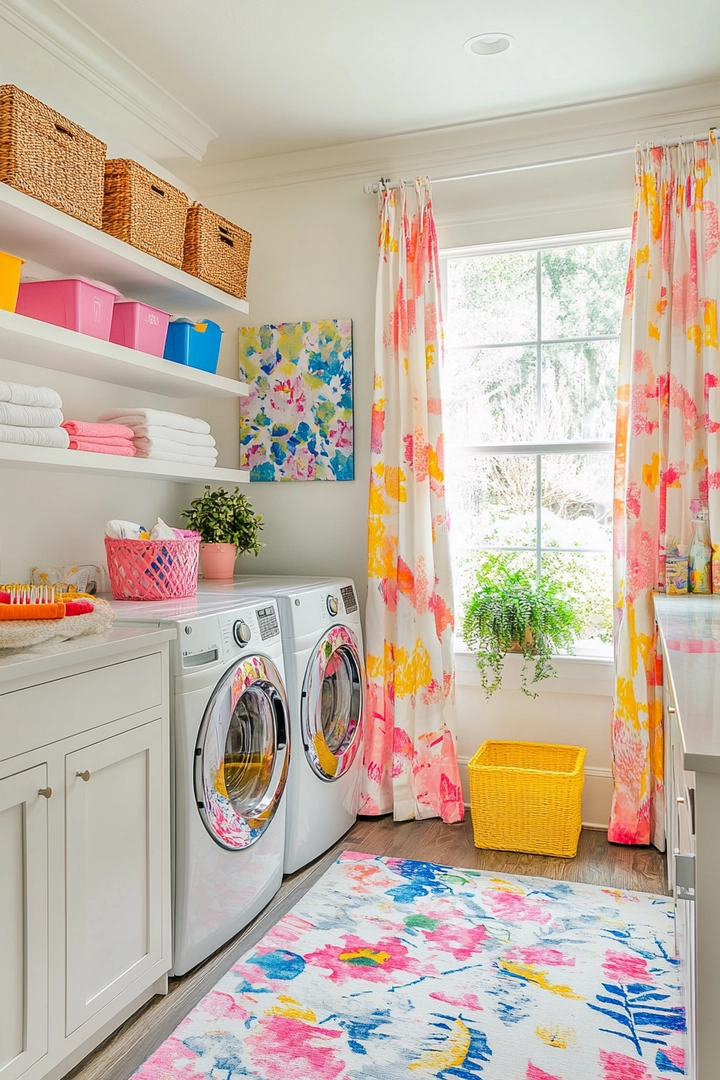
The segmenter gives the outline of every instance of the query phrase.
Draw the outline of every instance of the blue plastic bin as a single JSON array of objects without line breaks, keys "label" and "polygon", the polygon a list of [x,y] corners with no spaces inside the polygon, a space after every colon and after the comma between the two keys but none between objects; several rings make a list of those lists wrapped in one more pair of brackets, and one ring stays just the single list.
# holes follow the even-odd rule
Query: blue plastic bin
[{"label": "blue plastic bin", "polygon": [[223,332],[219,325],[209,319],[194,323],[187,319],[179,319],[170,322],[168,329],[164,353],[166,359],[211,373],[216,373]]}]

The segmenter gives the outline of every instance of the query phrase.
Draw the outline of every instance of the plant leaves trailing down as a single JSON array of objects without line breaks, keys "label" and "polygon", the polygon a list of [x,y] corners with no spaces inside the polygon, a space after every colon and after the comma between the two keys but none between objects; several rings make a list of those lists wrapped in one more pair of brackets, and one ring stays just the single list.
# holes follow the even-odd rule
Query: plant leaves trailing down
[{"label": "plant leaves trailing down", "polygon": [[501,686],[504,656],[509,651],[521,651],[523,656],[520,690],[528,696],[537,697],[528,687],[528,661],[536,662],[532,684],[557,674],[550,662],[551,656],[560,649],[571,650],[573,641],[580,628],[579,621],[570,604],[559,595],[560,586],[543,576],[538,583],[524,571],[504,571],[499,582],[485,580],[478,574],[478,586],[466,605],[463,618],[463,636],[465,641],[477,654],[477,664],[480,671],[482,684],[488,699]]},{"label": "plant leaves trailing down", "polygon": [[263,545],[259,538],[259,532],[263,527],[262,517],[254,512],[247,496],[241,493],[237,486],[232,494],[221,487],[213,491],[206,485],[204,494],[191,502],[190,509],[181,511],[181,515],[187,522],[189,528],[199,532],[202,542],[211,544],[228,543],[236,545],[238,554],[251,552],[257,557]]}]

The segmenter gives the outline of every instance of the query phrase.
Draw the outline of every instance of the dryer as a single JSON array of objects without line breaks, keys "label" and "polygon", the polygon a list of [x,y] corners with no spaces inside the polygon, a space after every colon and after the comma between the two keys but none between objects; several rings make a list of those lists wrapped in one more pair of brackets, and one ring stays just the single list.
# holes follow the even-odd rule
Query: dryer
[{"label": "dryer", "polygon": [[287,813],[284,873],[293,873],[331,848],[354,824],[359,808],[363,742],[365,687],[361,620],[354,584],[349,578],[310,578],[248,575],[235,578],[232,583],[200,582],[201,595],[236,595],[259,590],[273,596],[278,603],[284,647],[293,744],[287,790]]},{"label": "dryer", "polygon": [[274,599],[248,596],[219,597],[207,595],[185,600],[158,602],[122,602],[109,599],[119,624],[175,626],[178,638],[171,645],[171,715],[173,862],[173,974],[181,975],[214,952],[252,920],[267,905],[281,884],[283,871],[286,803],[284,796],[290,761],[290,725],[278,608]]}]

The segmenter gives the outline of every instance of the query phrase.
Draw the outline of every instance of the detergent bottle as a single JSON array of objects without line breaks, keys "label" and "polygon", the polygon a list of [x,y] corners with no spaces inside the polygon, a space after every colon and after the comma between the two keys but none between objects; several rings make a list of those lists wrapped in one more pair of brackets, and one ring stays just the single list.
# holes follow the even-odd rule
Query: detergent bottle
[{"label": "detergent bottle", "polygon": [[708,511],[706,507],[702,507],[699,499],[692,499],[690,506],[693,524],[691,541],[688,555],[689,565],[689,589],[691,593],[706,594],[711,593],[711,570],[712,548],[710,542],[708,530]]}]

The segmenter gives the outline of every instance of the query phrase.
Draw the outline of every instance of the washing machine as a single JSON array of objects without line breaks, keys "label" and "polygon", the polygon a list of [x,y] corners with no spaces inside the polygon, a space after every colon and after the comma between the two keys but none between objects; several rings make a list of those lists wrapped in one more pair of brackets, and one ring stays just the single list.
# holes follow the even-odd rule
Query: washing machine
[{"label": "washing machine", "polygon": [[331,848],[355,822],[359,807],[363,741],[365,686],[361,620],[354,583],[348,578],[310,578],[248,575],[234,578],[232,583],[200,582],[201,595],[229,596],[259,590],[273,596],[278,603],[284,648],[293,745],[286,796],[287,808],[284,873],[293,873]]},{"label": "washing machine", "polygon": [[286,810],[285,792],[290,760],[290,722],[278,609],[275,599],[241,595],[222,597],[207,595],[185,600],[158,602],[122,602],[109,599],[119,624],[173,626],[178,636],[171,644],[171,784],[173,839],[173,974],[180,975],[197,965],[242,929],[267,905],[282,883]]}]

